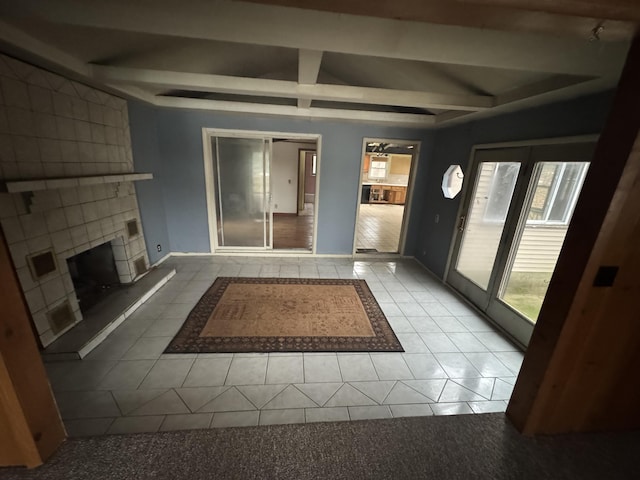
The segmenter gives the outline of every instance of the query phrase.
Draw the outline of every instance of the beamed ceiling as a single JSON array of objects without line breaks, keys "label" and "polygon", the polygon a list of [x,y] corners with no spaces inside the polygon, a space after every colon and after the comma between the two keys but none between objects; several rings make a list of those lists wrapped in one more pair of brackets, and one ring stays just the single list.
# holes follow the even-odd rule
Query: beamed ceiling
[{"label": "beamed ceiling", "polygon": [[604,5],[594,0],[529,0],[462,0],[445,2],[432,0],[360,1],[281,0],[248,2],[221,0],[214,1],[124,0],[0,0],[0,45],[5,52],[119,94],[155,105],[313,118],[331,118],[426,127],[511,110],[613,88],[618,80],[631,37],[640,18],[638,2],[634,0],[612,0]]}]

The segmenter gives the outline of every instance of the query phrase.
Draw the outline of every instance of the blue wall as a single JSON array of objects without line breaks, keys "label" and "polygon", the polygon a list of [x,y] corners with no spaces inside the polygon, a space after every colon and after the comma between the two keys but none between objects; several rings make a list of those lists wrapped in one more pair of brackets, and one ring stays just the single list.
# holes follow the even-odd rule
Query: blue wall
[{"label": "blue wall", "polygon": [[[318,206],[318,227],[317,254],[351,254],[358,201],[362,143],[364,137],[415,140],[422,140],[422,146],[416,177],[415,197],[408,229],[406,254],[412,256],[420,227],[421,207],[425,202],[426,166],[431,150],[433,133],[425,130],[357,124],[359,123],[319,121],[175,109],[164,109],[145,106],[138,103],[129,103],[130,123],[137,171],[152,171],[157,176],[150,188],[153,193],[141,187],[139,201],[150,254],[159,240],[167,237],[172,252],[210,252],[209,244],[203,160],[202,127],[215,128],[317,134],[322,135],[322,144]],[[152,122],[152,116],[157,128],[155,147],[149,131]],[[164,229],[160,224],[162,217],[166,220]],[[159,196],[164,202],[157,202]]]},{"label": "blue wall", "polygon": [[[163,174],[160,164],[158,150],[158,140],[155,108],[140,104],[130,105],[129,114],[132,134],[131,139],[135,170],[139,172],[150,172],[154,174],[154,180],[135,182],[135,186],[140,210],[146,244],[150,262],[154,263],[171,251],[169,239],[162,186]],[[157,245],[161,245],[162,252],[157,252]]]},{"label": "blue wall", "polygon": [[[434,148],[428,164],[424,186],[425,199],[421,212],[421,218],[416,222],[421,225],[415,249],[416,258],[430,270],[440,277],[444,276],[448,254],[454,231],[461,194],[452,200],[443,198],[440,188],[442,175],[450,164],[460,164],[466,173],[472,145],[482,144],[592,134],[598,134],[603,127],[613,96],[613,91],[598,94],[463,124],[435,131]],[[435,216],[439,215],[439,222],[435,223]]]},{"label": "blue wall", "polygon": [[[478,144],[591,134],[601,132],[614,92],[606,92],[432,131],[341,122],[320,121],[149,107],[139,103],[130,103],[129,108],[133,150],[136,170],[153,172],[156,179],[136,185],[148,249],[152,262],[168,252],[210,252],[209,245],[201,127],[317,134],[322,135],[322,148],[320,190],[318,201],[318,235],[317,252],[321,254],[351,254],[358,198],[360,158],[363,137],[392,138],[423,141],[416,176],[413,205],[408,229],[406,255],[413,255],[437,276],[444,277],[449,248],[453,235],[460,198],[449,200],[442,196],[440,185],[442,175],[450,164],[460,164],[466,170],[472,145]],[[159,243],[163,245],[163,252],[158,254],[155,247]]]}]

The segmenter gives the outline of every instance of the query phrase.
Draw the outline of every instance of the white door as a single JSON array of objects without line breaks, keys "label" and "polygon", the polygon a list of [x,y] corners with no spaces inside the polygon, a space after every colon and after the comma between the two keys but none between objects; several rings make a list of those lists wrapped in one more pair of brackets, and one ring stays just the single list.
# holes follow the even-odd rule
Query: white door
[{"label": "white door", "polygon": [[460,219],[447,281],[523,345],[527,345],[544,299],[559,253],[593,153],[594,143],[563,144],[477,150],[473,160],[469,188],[463,202],[463,213]]}]

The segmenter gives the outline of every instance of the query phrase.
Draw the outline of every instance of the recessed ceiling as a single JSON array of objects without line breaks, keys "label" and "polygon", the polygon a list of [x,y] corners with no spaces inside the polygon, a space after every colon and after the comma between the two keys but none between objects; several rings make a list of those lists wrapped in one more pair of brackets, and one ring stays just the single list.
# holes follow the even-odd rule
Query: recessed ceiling
[{"label": "recessed ceiling", "polygon": [[215,2],[190,1],[178,4],[165,0],[146,2],[84,0],[81,8],[72,0],[23,0],[18,3],[0,0],[4,23],[0,25],[0,39],[8,52],[43,61],[86,77],[88,81],[158,105],[184,106],[232,111],[235,103],[240,111],[260,113],[305,116],[345,118],[427,126],[468,115],[484,115],[615,87],[628,46],[628,41],[589,41],[589,37],[580,38],[518,31],[497,31],[377,18],[223,0]]}]

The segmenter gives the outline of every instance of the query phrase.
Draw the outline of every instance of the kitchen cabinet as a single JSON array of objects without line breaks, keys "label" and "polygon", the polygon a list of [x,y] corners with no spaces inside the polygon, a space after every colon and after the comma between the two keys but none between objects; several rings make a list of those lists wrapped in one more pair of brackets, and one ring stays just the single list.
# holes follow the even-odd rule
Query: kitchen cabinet
[{"label": "kitchen cabinet", "polygon": [[370,155],[365,155],[364,160],[363,172],[367,173],[369,172],[370,164],[371,158],[370,160]]},{"label": "kitchen cabinet", "polygon": [[389,203],[396,204],[404,204],[406,200],[406,187],[397,187],[393,186],[395,187],[390,187],[390,190],[388,196]]},{"label": "kitchen cabinet", "polygon": [[382,185],[372,185],[371,188],[370,199],[370,203],[388,203],[388,199],[385,196],[385,187]]},{"label": "kitchen cabinet", "polygon": [[380,184],[378,185],[371,185],[370,188],[369,203],[387,203],[403,205],[406,201],[406,186],[395,186]]}]

